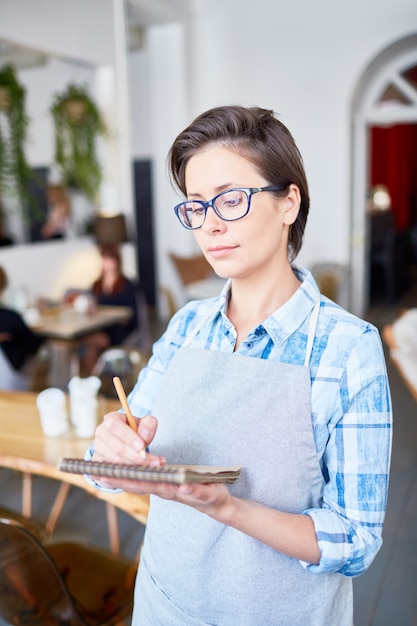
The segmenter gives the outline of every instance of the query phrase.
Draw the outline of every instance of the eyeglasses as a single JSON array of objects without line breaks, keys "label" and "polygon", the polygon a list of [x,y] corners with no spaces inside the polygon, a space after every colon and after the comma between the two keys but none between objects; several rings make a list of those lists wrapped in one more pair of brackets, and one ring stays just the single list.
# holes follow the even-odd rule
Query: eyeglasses
[{"label": "eyeglasses", "polygon": [[173,208],[181,224],[186,228],[192,230],[198,229],[203,226],[209,206],[211,207],[219,218],[225,221],[233,221],[241,219],[249,212],[252,195],[260,192],[269,191],[279,191],[284,188],[275,184],[260,188],[240,188],[228,190],[220,193],[210,200],[206,201],[189,200],[180,203]]}]

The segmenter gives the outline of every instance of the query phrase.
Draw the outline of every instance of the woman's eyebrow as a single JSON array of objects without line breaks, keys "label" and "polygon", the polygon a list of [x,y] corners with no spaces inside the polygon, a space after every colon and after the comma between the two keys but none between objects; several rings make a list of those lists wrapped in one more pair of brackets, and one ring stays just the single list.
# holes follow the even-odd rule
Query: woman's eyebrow
[{"label": "woman's eyebrow", "polygon": [[[226,183],[218,186],[214,188],[214,196],[222,192],[230,189],[241,188],[243,187],[234,183],[230,182],[231,183]],[[200,194],[195,192],[190,192],[186,194],[188,198],[194,197],[195,198],[200,198],[204,197]]]}]

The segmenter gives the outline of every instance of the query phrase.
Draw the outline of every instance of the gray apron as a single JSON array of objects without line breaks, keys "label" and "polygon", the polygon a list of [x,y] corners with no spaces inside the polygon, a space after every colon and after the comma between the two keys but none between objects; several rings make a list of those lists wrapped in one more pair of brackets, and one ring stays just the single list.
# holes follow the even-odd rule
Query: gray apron
[{"label": "gray apron", "polygon": [[[304,365],[292,365],[234,354],[183,347],[177,351],[166,373],[153,413],[158,419],[158,431],[152,446],[152,453],[162,454],[172,463],[239,465],[243,468],[241,477],[229,488],[232,494],[287,512],[299,513],[308,508],[321,506],[324,483],[316,451],[311,420],[311,385],[308,365],[318,311],[317,305],[312,315]],[[185,505],[151,496],[150,510],[135,592],[134,626],[190,626],[198,624],[221,626],[352,626],[352,585],[350,579],[338,574],[314,574],[305,570],[298,560],[284,555],[233,528],[224,525]]]}]

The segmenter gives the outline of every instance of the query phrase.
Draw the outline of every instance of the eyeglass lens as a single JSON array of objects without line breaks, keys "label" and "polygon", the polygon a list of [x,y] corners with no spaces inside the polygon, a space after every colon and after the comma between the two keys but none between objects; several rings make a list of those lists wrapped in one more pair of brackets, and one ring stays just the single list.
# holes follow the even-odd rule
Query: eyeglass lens
[{"label": "eyeglass lens", "polygon": [[[239,219],[245,215],[248,210],[248,196],[245,191],[236,189],[224,192],[216,197],[213,203],[217,214],[223,219],[227,221],[231,221]],[[178,216],[185,227],[194,229],[200,227],[204,222],[206,211],[205,207],[200,201],[188,201],[179,206]]]}]

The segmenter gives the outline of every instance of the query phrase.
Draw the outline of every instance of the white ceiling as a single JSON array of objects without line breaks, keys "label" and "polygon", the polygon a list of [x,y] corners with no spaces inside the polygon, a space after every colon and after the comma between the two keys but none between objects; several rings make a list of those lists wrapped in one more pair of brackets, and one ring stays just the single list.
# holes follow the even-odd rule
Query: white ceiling
[{"label": "white ceiling", "polygon": [[33,67],[45,64],[47,61],[47,55],[36,52],[33,50],[16,45],[6,41],[0,40],[0,67],[11,64],[18,68],[22,68]]},{"label": "white ceiling", "polygon": [[[130,50],[140,48],[143,44],[145,27],[149,26],[177,21],[185,18],[187,14],[190,0],[126,0],[126,11],[128,27],[128,45]],[[39,66],[45,64],[48,60],[48,55],[15,44],[11,42],[0,40],[0,68],[7,64],[11,64],[18,68],[25,68]]]}]

